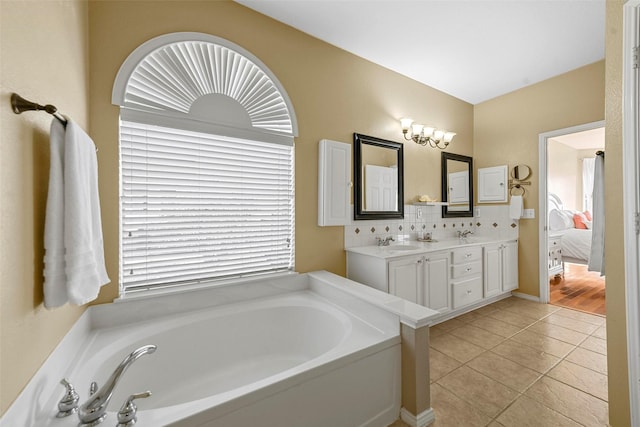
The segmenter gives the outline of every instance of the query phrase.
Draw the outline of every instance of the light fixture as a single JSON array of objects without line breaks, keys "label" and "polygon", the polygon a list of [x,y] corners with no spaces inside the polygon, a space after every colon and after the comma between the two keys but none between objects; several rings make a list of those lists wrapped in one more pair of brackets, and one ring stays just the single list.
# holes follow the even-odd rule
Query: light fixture
[{"label": "light fixture", "polygon": [[[437,129],[419,124],[414,123],[412,119],[402,118],[400,121],[403,135],[406,140],[412,140],[416,143],[424,146],[428,145],[433,148],[445,149],[452,140],[456,133]],[[408,135],[410,130],[412,132]]]}]

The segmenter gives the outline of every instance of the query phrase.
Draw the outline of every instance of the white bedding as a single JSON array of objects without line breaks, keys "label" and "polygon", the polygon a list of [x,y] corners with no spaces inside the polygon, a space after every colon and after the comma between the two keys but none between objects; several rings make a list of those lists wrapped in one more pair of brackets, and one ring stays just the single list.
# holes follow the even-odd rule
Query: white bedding
[{"label": "white bedding", "polygon": [[592,234],[592,230],[588,229],[582,229],[570,228],[559,232],[555,232],[554,235],[561,235],[562,254],[563,258],[568,257],[582,260],[588,263],[590,253]]}]

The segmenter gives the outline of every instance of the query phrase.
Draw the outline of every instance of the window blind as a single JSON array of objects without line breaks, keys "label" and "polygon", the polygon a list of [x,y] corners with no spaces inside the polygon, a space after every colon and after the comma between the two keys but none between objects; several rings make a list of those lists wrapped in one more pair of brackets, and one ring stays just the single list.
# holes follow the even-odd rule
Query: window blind
[{"label": "window blind", "polygon": [[204,281],[234,278],[272,272],[293,271],[294,219],[293,146],[238,139],[144,124],[121,120],[120,127],[121,194],[121,253],[120,271],[121,295],[137,291]]}]

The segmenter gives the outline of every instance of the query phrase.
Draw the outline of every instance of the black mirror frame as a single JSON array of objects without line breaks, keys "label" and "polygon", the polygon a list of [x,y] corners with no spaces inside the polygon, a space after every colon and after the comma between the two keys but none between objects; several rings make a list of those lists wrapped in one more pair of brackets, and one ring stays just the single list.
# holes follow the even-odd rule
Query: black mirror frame
[{"label": "black mirror frame", "polygon": [[[354,220],[404,219],[403,164],[403,144],[365,135],[354,133]],[[396,211],[365,211],[362,205],[363,186],[364,180],[362,174],[362,144],[395,150],[397,151],[398,193],[398,206]]]},{"label": "black mirror frame", "polygon": [[452,153],[442,152],[441,163],[441,179],[442,201],[446,202],[448,197],[447,184],[447,160],[454,160],[468,163],[469,171],[469,209],[462,211],[450,211],[446,205],[442,207],[442,218],[473,217],[473,202],[474,198],[473,189],[473,161],[472,157]]}]

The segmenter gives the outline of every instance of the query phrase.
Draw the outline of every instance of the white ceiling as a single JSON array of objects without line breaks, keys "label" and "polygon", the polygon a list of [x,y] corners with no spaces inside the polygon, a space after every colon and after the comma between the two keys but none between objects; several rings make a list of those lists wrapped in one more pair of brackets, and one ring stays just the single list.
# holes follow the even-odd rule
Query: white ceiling
[{"label": "white ceiling", "polygon": [[589,130],[555,137],[550,141],[555,141],[563,144],[578,150],[585,149],[604,149],[605,145],[605,127]]},{"label": "white ceiling", "polygon": [[476,104],[594,62],[604,58],[605,0],[312,0],[235,0],[239,3],[320,39],[470,103]]}]

